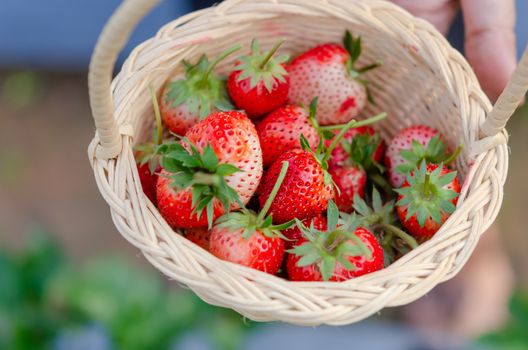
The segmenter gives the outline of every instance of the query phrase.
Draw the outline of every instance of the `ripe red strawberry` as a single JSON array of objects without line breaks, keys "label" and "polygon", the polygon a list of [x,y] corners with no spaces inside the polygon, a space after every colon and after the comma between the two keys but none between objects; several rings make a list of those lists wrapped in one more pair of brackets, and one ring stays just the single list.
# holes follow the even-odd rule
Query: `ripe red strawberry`
[{"label": "ripe red strawberry", "polygon": [[[276,223],[282,223],[296,218],[302,220],[316,216],[325,211],[329,200],[334,196],[334,186],[332,178],[328,171],[328,160],[334,147],[338,144],[346,131],[358,123],[352,121],[343,127],[340,133],[333,141],[329,147],[325,147],[322,140],[314,153],[305,137],[301,135],[301,144],[303,149],[293,149],[281,155],[270,167],[263,179],[259,200],[261,204],[266,201],[279,172],[281,163],[287,160],[290,164],[290,169],[278,194],[271,206],[270,210]],[[385,118],[387,114],[380,115],[367,119],[362,123],[374,122]]]},{"label": "ripe red strawberry", "polygon": [[185,235],[184,233],[185,238],[186,238],[197,245],[206,250],[209,250],[210,235],[210,231],[206,228],[195,228],[193,229],[189,229],[185,230]]},{"label": "ripe red strawberry", "polygon": [[364,197],[367,180],[366,172],[361,168],[354,166],[344,166],[346,167],[334,168],[329,170],[333,180],[339,190],[336,196],[335,201],[340,211],[349,213],[353,211],[354,197],[356,194],[362,198]]},{"label": "ripe red strawberry", "polygon": [[443,136],[436,130],[430,127],[423,125],[414,125],[400,131],[392,140],[387,150],[385,158],[385,162],[388,172],[389,182],[395,188],[400,187],[403,183],[407,174],[417,166],[424,160],[429,163],[433,163],[437,164],[442,163],[447,164],[453,160],[461,150],[459,149],[451,155],[449,151],[447,143]]},{"label": "ripe red strawberry", "polygon": [[310,120],[308,112],[303,108],[298,106],[288,105],[277,109],[265,117],[256,127],[259,137],[262,149],[264,166],[268,167],[281,155],[290,149],[301,148],[300,140],[300,136],[304,135],[312,149],[316,148],[320,140],[318,132],[316,128]]},{"label": "ripe red strawberry", "polygon": [[[286,238],[285,244],[287,249],[291,249],[303,235],[301,231],[297,225],[292,227],[281,232]],[[309,227],[313,224],[314,228],[321,231],[326,231],[327,227],[327,221],[325,217],[321,215],[308,219],[303,220],[302,223],[308,227]]]},{"label": "ripe red strawberry", "polygon": [[334,189],[329,175],[323,168],[318,160],[310,151],[298,149],[293,149],[281,155],[271,166],[263,178],[263,182],[259,199],[261,205],[267,201],[273,185],[275,183],[280,171],[281,164],[286,161],[291,165],[278,194],[272,204],[270,211],[273,215],[273,219],[275,223],[283,223],[291,220],[295,218],[302,220],[319,215],[325,211],[329,200],[333,198],[334,194]]},{"label": "ripe red strawberry", "polygon": [[218,258],[273,274],[277,273],[282,263],[285,251],[284,244],[280,230],[288,228],[292,223],[288,223],[277,226],[272,224],[272,216],[265,216],[285,176],[289,165],[286,161],[281,165],[281,170],[273,189],[267,201],[258,215],[254,212],[245,208],[238,212],[231,212],[219,218],[211,231],[210,242],[210,252]]},{"label": "ripe red strawberry", "polygon": [[159,163],[159,157],[157,151],[163,140],[163,129],[159,107],[154,91],[150,89],[156,124],[156,126],[153,131],[152,141],[135,146],[135,154],[138,172],[140,181],[143,191],[153,204],[157,204],[156,193],[156,185],[161,167]]},{"label": "ripe red strawberry", "polygon": [[361,78],[361,74],[379,66],[379,63],[357,68],[356,63],[361,53],[361,38],[355,39],[347,30],[344,40],[344,46],[337,44],[327,43],[310,49],[293,60],[287,68],[290,79],[289,99],[291,103],[302,105],[308,105],[313,98],[319,97],[319,107],[318,122],[322,125],[340,124],[345,123],[356,117],[363,108],[370,96],[366,86],[367,82]]},{"label": "ripe red strawberry", "polygon": [[432,237],[454,211],[460,192],[460,185],[456,177],[456,171],[450,171],[446,166],[435,164],[427,164],[423,160],[421,165],[417,168],[409,173],[401,188],[396,190],[399,195],[396,205],[397,213],[404,228],[412,235],[421,241]]},{"label": "ripe red strawberry", "polygon": [[[262,176],[262,155],[255,128],[244,113],[233,111],[214,113],[191,128],[181,143],[171,143],[160,147],[160,152],[164,154],[162,165],[164,169],[157,183],[158,208],[161,214],[174,228],[189,228],[211,226],[214,219],[222,214],[224,210],[237,209],[241,204],[246,204],[254,193]],[[200,215],[205,208],[207,215]]]},{"label": "ripe red strawberry", "polygon": [[337,226],[339,213],[336,206],[331,202],[328,207],[327,224],[327,230],[319,230],[312,226],[308,228],[301,222],[297,220],[297,224],[304,236],[297,243],[294,248],[289,251],[286,262],[287,271],[290,280],[299,281],[343,281],[382,269],[384,265],[384,255],[383,250],[376,238],[370,231],[362,227],[358,227],[359,222],[353,218],[342,226]]},{"label": "ripe red strawberry", "polygon": [[180,74],[173,78],[172,81],[166,84],[161,95],[160,101],[162,117],[166,126],[171,132],[179,135],[183,135],[194,125],[211,113],[220,110],[229,110],[233,108],[226,93],[225,78],[216,75],[213,71],[217,64],[231,54],[241,47],[235,47],[220,54],[213,62],[209,62],[207,56],[203,55],[195,65],[191,64],[187,61],[183,61],[185,68],[184,74]]},{"label": "ripe red strawberry", "polygon": [[282,65],[288,60],[288,55],[281,55],[277,57],[273,57],[282,42],[280,42],[268,52],[262,53],[259,45],[257,41],[253,40],[251,47],[251,54],[241,57],[233,72],[229,75],[227,83],[228,92],[237,108],[245,110],[247,114],[250,118],[255,118],[264,115],[285,104],[288,98],[289,83],[286,71]]}]

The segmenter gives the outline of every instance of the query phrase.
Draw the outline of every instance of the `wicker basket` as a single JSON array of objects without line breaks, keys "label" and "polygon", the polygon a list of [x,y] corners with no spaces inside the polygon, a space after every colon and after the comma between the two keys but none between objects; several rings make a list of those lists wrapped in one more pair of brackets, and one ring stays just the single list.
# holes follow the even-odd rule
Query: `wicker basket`
[{"label": "wicker basket", "polygon": [[[104,29],[93,55],[89,78],[90,96],[97,132],[89,148],[89,157],[99,189],[110,207],[114,223],[125,239],[138,248],[151,263],[169,277],[187,286],[208,303],[231,308],[254,321],[282,321],[300,325],[343,325],[364,319],[385,307],[406,304],[424,295],[439,283],[453,277],[467,261],[481,235],[493,223],[501,205],[508,164],[507,134],[503,127],[528,88],[528,54],[524,56],[510,84],[493,110],[468,63],[432,26],[385,0],[228,0],[215,7],[189,14],[164,26],[156,36],[135,48],[112,83],[111,76],[118,52],[122,49],[133,27],[159,0],[125,0]],[[148,135],[153,119],[148,90],[150,83],[158,88],[179,69],[182,58],[194,60],[203,52],[214,55],[235,43],[247,44],[256,36],[267,49],[280,37],[286,39],[281,51],[295,54],[320,42],[339,41],[346,28],[364,37],[364,61],[382,60],[385,65],[369,74],[377,104],[367,106],[364,116],[388,110],[390,116],[377,128],[387,140],[398,130],[413,123],[424,123],[439,129],[452,145],[464,144],[465,148],[456,165],[465,182],[456,211],[433,238],[383,270],[344,282],[292,282],[242,266],[219,260],[173,231],[142,192],[133,154],[133,145]],[[226,62],[219,70],[224,70],[233,62]]]}]

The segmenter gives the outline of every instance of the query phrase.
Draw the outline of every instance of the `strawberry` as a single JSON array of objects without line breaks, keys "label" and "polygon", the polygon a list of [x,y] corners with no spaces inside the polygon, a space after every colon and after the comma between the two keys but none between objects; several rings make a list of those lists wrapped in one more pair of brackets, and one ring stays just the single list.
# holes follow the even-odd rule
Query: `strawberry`
[{"label": "strawberry", "polygon": [[365,188],[367,181],[367,176],[364,170],[359,167],[353,166],[345,166],[347,167],[331,168],[329,171],[336,186],[339,190],[336,196],[335,201],[340,211],[350,213],[353,209],[353,201],[356,194],[361,197],[364,197]]},{"label": "strawberry", "polygon": [[345,123],[356,117],[366,104],[367,99],[371,99],[366,80],[361,78],[362,73],[377,67],[379,63],[369,65],[357,68],[356,63],[361,53],[361,38],[353,38],[349,31],[345,31],[344,46],[338,44],[328,43],[317,46],[303,53],[292,61],[287,68],[290,80],[289,99],[291,103],[301,105],[308,105],[314,97],[318,97],[320,112],[318,116],[318,122],[322,125],[340,124]]},{"label": "strawberry", "polygon": [[271,216],[265,216],[285,176],[289,166],[288,162],[283,162],[277,180],[267,201],[258,215],[254,211],[244,208],[238,212],[231,212],[219,218],[211,231],[210,242],[210,252],[218,258],[239,264],[272,274],[276,274],[282,263],[285,251],[283,237],[280,231],[289,227],[293,222],[280,225],[273,225]]},{"label": "strawberry", "polygon": [[392,140],[387,150],[385,158],[385,164],[387,168],[389,181],[394,188],[400,187],[403,183],[408,173],[419,165],[424,160],[428,163],[433,163],[437,164],[441,163],[448,164],[454,160],[461,150],[459,147],[453,154],[449,153],[447,142],[443,136],[436,130],[430,127],[423,125],[414,125],[400,131]]},{"label": "strawberry", "polygon": [[[285,244],[287,249],[291,249],[303,235],[301,231],[297,225],[293,226],[293,227],[283,231],[282,233],[286,239]],[[302,223],[309,227],[313,224],[316,230],[325,231],[327,228],[327,221],[325,217],[321,215],[312,218],[303,220]]]},{"label": "strawberry", "polygon": [[194,65],[184,60],[182,62],[185,67],[185,73],[177,75],[172,81],[166,84],[161,95],[160,101],[162,117],[167,128],[174,134],[183,135],[187,132],[187,130],[213,112],[220,110],[229,110],[233,107],[230,102],[226,92],[225,83],[225,78],[217,75],[213,71],[217,64],[234,52],[241,48],[239,47],[234,47],[220,54],[213,62],[209,62],[208,56],[204,55]]},{"label": "strawberry", "polygon": [[209,230],[206,228],[195,228],[193,229],[189,229],[185,230],[185,235],[184,233],[185,238],[186,238],[197,245],[206,250],[209,250],[210,234]]},{"label": "strawberry", "polygon": [[149,88],[153,105],[156,126],[153,132],[152,141],[141,144],[134,147],[138,172],[140,181],[143,191],[153,204],[157,204],[156,193],[156,186],[158,178],[158,174],[161,169],[159,162],[159,156],[157,152],[158,147],[162,144],[163,138],[163,127],[161,119],[159,106],[153,88]]},{"label": "strawberry", "polygon": [[227,86],[228,92],[236,107],[244,110],[250,118],[256,118],[266,114],[283,105],[286,104],[288,97],[289,83],[284,64],[288,59],[288,55],[281,55],[277,57],[273,57],[279,47],[282,43],[282,41],[275,45],[268,53],[262,53],[259,45],[257,41],[253,40],[251,46],[251,54],[241,57],[233,72],[228,76]]},{"label": "strawberry", "polygon": [[256,128],[258,133],[262,149],[264,166],[268,167],[281,155],[287,151],[296,148],[300,149],[301,145],[299,141],[301,135],[304,135],[312,149],[316,148],[320,141],[318,131],[310,119],[309,115],[305,109],[298,106],[288,105],[277,109],[268,115],[260,121]]},{"label": "strawberry", "polygon": [[[227,211],[247,203],[255,191],[262,176],[262,155],[255,128],[244,113],[232,111],[214,113],[191,128],[180,143],[174,142],[161,146],[160,151],[163,155],[163,170],[157,184],[158,208],[168,223],[177,228],[211,227],[213,220]],[[205,208],[207,216],[201,215]]]},{"label": "strawberry", "polygon": [[399,194],[396,206],[397,213],[404,228],[412,235],[421,241],[425,240],[433,236],[454,211],[460,192],[460,185],[456,177],[457,173],[440,164],[427,164],[423,160],[421,165],[417,168],[409,173],[401,188],[395,191]]},{"label": "strawberry", "polygon": [[286,262],[287,271],[290,280],[299,281],[343,281],[382,269],[384,265],[384,253],[377,239],[369,230],[358,226],[359,221],[352,217],[343,225],[338,225],[339,212],[334,203],[330,202],[328,206],[327,221],[327,230],[316,229],[314,224],[307,228],[301,221],[296,220],[297,225],[304,235],[289,252]]},{"label": "strawberry", "polygon": [[[328,202],[334,195],[334,185],[331,176],[328,172],[328,160],[334,148],[340,141],[346,131],[358,123],[352,120],[344,127],[329,147],[325,147],[322,140],[319,144],[316,151],[311,150],[309,142],[301,134],[301,141],[302,149],[293,149],[283,154],[271,165],[263,179],[259,200],[262,205],[267,199],[280,170],[281,163],[287,160],[290,164],[290,169],[278,194],[271,206],[270,210],[276,223],[283,223],[295,218],[302,220],[319,215],[326,209]],[[364,121],[362,123],[373,122],[386,118],[386,114],[381,114]]]}]

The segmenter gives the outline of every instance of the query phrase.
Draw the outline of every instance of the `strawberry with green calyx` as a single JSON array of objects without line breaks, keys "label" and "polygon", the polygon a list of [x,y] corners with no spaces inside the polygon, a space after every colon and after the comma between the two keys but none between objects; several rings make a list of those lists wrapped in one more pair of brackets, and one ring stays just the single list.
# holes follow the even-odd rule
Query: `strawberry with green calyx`
[{"label": "strawberry with green calyx", "polygon": [[224,215],[217,220],[211,232],[210,239],[210,252],[218,258],[263,271],[272,274],[276,274],[281,265],[285,251],[282,231],[293,225],[294,221],[279,225],[273,225],[272,215],[266,215],[286,175],[289,166],[288,162],[283,162],[277,180],[267,201],[258,215],[254,211],[244,208],[237,212],[231,212]]},{"label": "strawberry with green calyx", "polygon": [[419,167],[409,173],[404,183],[401,188],[396,190],[399,196],[396,205],[397,213],[404,228],[412,235],[421,241],[431,238],[454,211],[460,194],[460,185],[456,177],[458,172],[449,170],[447,167],[441,164],[428,164],[423,160]]},{"label": "strawberry with green calyx", "polygon": [[361,38],[354,38],[347,30],[343,41],[343,45],[328,43],[317,46],[301,54],[290,63],[287,68],[290,80],[289,100],[292,104],[307,105],[314,97],[319,96],[320,112],[317,117],[320,125],[329,125],[337,123],[345,123],[356,117],[363,109],[367,100],[371,100],[367,81],[362,78],[362,74],[379,66],[380,62],[357,68],[357,62],[361,54],[362,48]]},{"label": "strawberry with green calyx", "polygon": [[[170,225],[176,228],[194,228],[207,226],[212,227],[213,220],[231,208],[234,202],[242,206],[238,193],[226,183],[226,177],[240,171],[237,167],[226,163],[221,164],[211,146],[207,145],[201,154],[195,146],[184,138],[181,143],[175,142],[165,144],[159,147],[159,153],[163,155],[162,162],[162,171],[157,184],[158,209]],[[189,152],[183,144],[190,148]],[[205,209],[207,215],[202,215]]]},{"label": "strawberry with green calyx", "polygon": [[149,89],[152,101],[156,125],[153,131],[152,141],[141,144],[134,147],[140,182],[144,192],[151,201],[152,203],[156,204],[156,185],[158,177],[158,172],[161,170],[159,156],[157,152],[158,147],[163,143],[163,128],[158,101],[151,85]]},{"label": "strawberry with green calyx", "polygon": [[[160,147],[160,151],[163,155],[163,170],[157,185],[158,208],[163,217],[175,228],[211,227],[213,220],[227,211],[236,209],[247,203],[254,194],[262,176],[262,154],[256,130],[252,122],[244,113],[237,111],[213,113],[189,129],[181,143],[174,142]],[[198,215],[205,209],[207,215]]]},{"label": "strawberry with green calyx", "polygon": [[354,198],[354,210],[358,215],[362,226],[370,230],[379,237],[385,252],[385,265],[388,265],[394,261],[396,257],[396,250],[401,256],[419,245],[414,238],[403,230],[396,226],[397,222],[397,218],[394,214],[394,200],[383,203],[382,198],[374,186],[371,199],[372,201],[372,208],[368,205],[364,199],[357,195]]},{"label": "strawberry with green calyx", "polygon": [[296,223],[303,236],[289,252],[286,263],[289,279],[296,281],[343,281],[379,270],[383,267],[383,251],[376,238],[371,232],[359,225],[359,220],[351,216],[344,224],[339,225],[339,212],[336,206],[331,200],[328,205],[326,230],[318,230],[313,223],[308,228],[297,218]]},{"label": "strawberry with green calyx", "polygon": [[173,133],[180,135],[184,135],[188,129],[197,123],[211,113],[220,110],[228,110],[233,109],[226,92],[225,77],[218,76],[213,71],[217,64],[236,51],[240,49],[240,46],[236,46],[222,53],[211,63],[207,56],[203,55],[196,64],[193,65],[186,61],[182,61],[185,67],[185,74],[177,76],[174,80],[166,85],[162,94],[160,103],[163,120],[167,128]]},{"label": "strawberry with green calyx", "polygon": [[275,223],[283,223],[295,218],[302,220],[316,216],[325,211],[329,200],[334,197],[334,184],[331,176],[328,172],[328,160],[332,152],[346,131],[359,123],[366,124],[376,122],[386,117],[384,113],[360,122],[351,121],[344,127],[327,149],[321,140],[316,151],[312,150],[308,141],[302,135],[300,140],[302,149],[293,149],[281,155],[270,167],[263,179],[259,200],[262,206],[266,201],[277,179],[282,161],[289,161],[290,169],[270,209]]},{"label": "strawberry with green calyx", "polygon": [[462,146],[457,147],[454,153],[451,153],[444,137],[436,130],[430,127],[423,125],[414,125],[400,131],[392,140],[387,150],[385,158],[390,183],[395,188],[400,187],[403,183],[407,174],[421,164],[424,160],[428,163],[449,165],[453,162],[462,150]]},{"label": "strawberry with green calyx", "polygon": [[228,76],[227,87],[230,96],[237,108],[245,110],[250,118],[255,118],[266,114],[286,104],[288,98],[289,84],[287,73],[284,67],[285,62],[289,59],[287,55],[274,56],[279,47],[282,45],[283,41],[279,41],[269,52],[261,52],[260,47],[256,39],[251,42],[251,54],[247,55],[241,57],[233,72]]}]

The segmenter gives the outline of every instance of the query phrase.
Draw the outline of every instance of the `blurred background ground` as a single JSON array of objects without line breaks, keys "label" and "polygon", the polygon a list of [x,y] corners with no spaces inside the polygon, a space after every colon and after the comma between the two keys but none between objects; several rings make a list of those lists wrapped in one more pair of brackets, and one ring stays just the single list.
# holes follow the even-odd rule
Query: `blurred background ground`
[{"label": "blurred background ground", "polygon": [[[64,249],[67,259],[80,264],[88,263],[98,256],[121,256],[128,262],[140,267],[150,275],[161,280],[160,274],[147,264],[138,251],[125,241],[115,230],[106,204],[99,194],[87,159],[86,148],[93,136],[94,130],[87,93],[86,66],[91,49],[101,26],[119,1],[98,0],[90,6],[64,0],[48,0],[46,12],[28,0],[5,0],[0,3],[0,251],[15,252],[26,249],[26,243],[36,231],[44,231],[55,239]],[[509,124],[511,155],[508,181],[506,185],[503,208],[498,219],[501,240],[492,244],[503,244],[514,268],[516,286],[520,289],[528,289],[528,236],[525,231],[528,226],[528,183],[525,178],[528,171],[528,106],[518,111]],[[152,14],[136,34],[134,43],[153,33],[159,25],[192,8],[192,4],[182,0],[164,1],[163,7]],[[35,30],[24,32],[23,24],[13,29],[5,19],[16,15],[15,9],[25,9],[35,25],[54,29],[48,32]],[[273,338],[303,336],[297,329],[277,326],[279,330],[264,332],[264,337]],[[186,348],[200,349],[207,348],[192,336],[202,332],[193,330]],[[67,20],[53,21],[52,8],[62,9],[64,18],[70,10],[73,15]],[[513,312],[527,308],[524,318],[528,319],[528,305],[514,299]],[[389,310],[372,318],[376,321],[381,318],[394,319],[394,312]],[[65,28],[79,28],[62,40],[57,37]],[[365,326],[353,327],[356,341],[360,341]],[[528,4],[520,0],[519,13],[528,13]],[[520,34],[521,47],[526,45],[528,29]],[[2,349],[2,320],[0,316],[0,349]],[[323,329],[318,333],[324,338],[325,332],[336,332]],[[0,293],[9,286],[0,284]],[[528,335],[528,320],[524,329]],[[101,10],[88,15],[95,8]],[[173,318],[175,324],[183,321]],[[75,40],[76,36],[87,40]],[[488,280],[494,281],[493,274]],[[95,333],[100,334],[96,325]],[[223,333],[222,329],[213,332]]]}]

